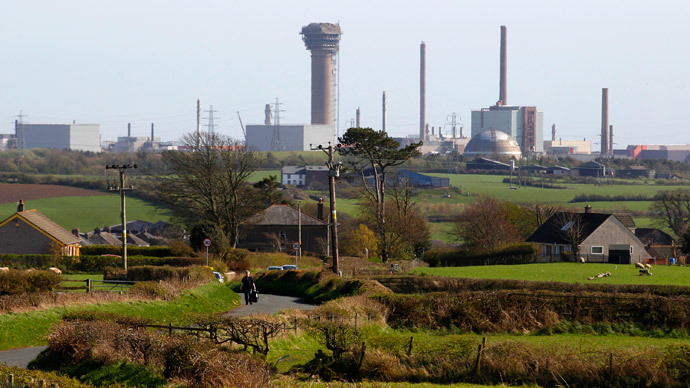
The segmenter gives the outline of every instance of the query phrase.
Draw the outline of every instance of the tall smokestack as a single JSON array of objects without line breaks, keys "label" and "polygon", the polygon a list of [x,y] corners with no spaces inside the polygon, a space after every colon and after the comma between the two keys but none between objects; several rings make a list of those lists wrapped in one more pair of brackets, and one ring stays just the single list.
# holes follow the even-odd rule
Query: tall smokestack
[{"label": "tall smokestack", "polygon": [[382,96],[382,131],[385,132],[386,132],[386,93],[387,92],[383,91]]},{"label": "tall smokestack", "polygon": [[556,123],[552,124],[552,139],[550,140],[555,141],[556,139],[556,124],[554,124]]},{"label": "tall smokestack", "polygon": [[128,123],[128,133],[127,137],[130,138],[131,136],[131,123]]},{"label": "tall smokestack", "polygon": [[265,104],[265,118],[264,125],[270,126],[271,124],[272,126],[272,115],[271,104]]},{"label": "tall smokestack", "polygon": [[154,140],[154,123],[151,123],[151,137],[150,141],[153,142]]},{"label": "tall smokestack", "polygon": [[501,105],[507,105],[507,30],[506,26],[501,26],[501,32],[500,55],[500,69],[499,92],[499,101],[501,101]]},{"label": "tall smokestack", "polygon": [[307,49],[311,51],[311,125],[334,125],[333,117],[332,60],[339,50],[339,41],[342,33],[339,25],[330,23],[312,23],[303,27],[300,33]]},{"label": "tall smokestack", "polygon": [[420,128],[419,130],[420,140],[427,140],[425,132],[426,119],[425,118],[425,65],[426,47],[425,42],[421,42],[420,47]]},{"label": "tall smokestack", "polygon": [[360,107],[358,107],[356,111],[356,126],[357,128],[361,128],[360,121],[360,115],[361,115],[360,111]]},{"label": "tall smokestack", "polygon": [[601,141],[600,156],[606,156],[608,149],[608,128],[609,124],[608,109],[608,88],[602,88],[602,103],[601,110],[602,108],[601,125]]},{"label": "tall smokestack", "polygon": [[201,108],[200,99],[197,99],[197,134],[199,138],[201,135]]},{"label": "tall smokestack", "polygon": [[613,125],[609,125],[609,152],[612,156],[613,154]]}]

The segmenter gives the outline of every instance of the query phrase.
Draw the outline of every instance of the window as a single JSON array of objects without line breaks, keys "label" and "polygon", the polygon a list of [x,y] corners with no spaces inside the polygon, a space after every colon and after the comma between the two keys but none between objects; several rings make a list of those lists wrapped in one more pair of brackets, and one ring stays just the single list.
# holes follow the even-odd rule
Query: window
[{"label": "window", "polygon": [[603,254],[603,246],[592,246],[591,249],[591,254]]},{"label": "window", "polygon": [[572,227],[573,223],[573,221],[568,221],[561,229],[561,231],[566,231]]}]

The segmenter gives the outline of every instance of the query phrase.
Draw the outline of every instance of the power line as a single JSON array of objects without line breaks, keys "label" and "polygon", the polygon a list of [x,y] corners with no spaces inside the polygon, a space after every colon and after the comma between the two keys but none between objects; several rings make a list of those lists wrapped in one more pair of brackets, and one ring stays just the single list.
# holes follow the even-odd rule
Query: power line
[{"label": "power line", "polygon": [[210,134],[211,133],[215,132],[216,123],[215,125],[214,120],[215,118],[220,119],[220,117],[214,117],[214,113],[218,111],[213,109],[213,105],[210,105],[210,106],[209,110],[207,110],[203,111],[209,113],[208,117],[203,118],[208,120],[207,125],[207,130]]},{"label": "power line", "polygon": [[282,105],[276,97],[275,103],[273,104],[274,120],[274,128],[272,137],[271,142],[271,147],[270,147],[272,151],[283,151],[284,147],[280,134],[280,112],[285,111],[280,109],[280,105]]}]

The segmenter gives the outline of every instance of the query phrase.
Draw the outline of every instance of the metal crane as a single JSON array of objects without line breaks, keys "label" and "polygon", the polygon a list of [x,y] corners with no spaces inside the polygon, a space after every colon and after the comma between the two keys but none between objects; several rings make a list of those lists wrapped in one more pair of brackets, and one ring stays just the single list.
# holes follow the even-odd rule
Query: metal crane
[{"label": "metal crane", "polygon": [[243,132],[244,137],[246,142],[246,131],[241,119],[240,113],[241,112],[237,111],[238,118],[241,126],[241,128]]}]

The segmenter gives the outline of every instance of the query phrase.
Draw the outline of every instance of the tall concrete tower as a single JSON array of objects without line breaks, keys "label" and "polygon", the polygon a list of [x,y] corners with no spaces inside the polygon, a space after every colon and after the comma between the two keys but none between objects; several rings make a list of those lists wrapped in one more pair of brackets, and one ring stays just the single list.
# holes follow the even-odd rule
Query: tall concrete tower
[{"label": "tall concrete tower", "polygon": [[600,143],[601,147],[600,152],[600,156],[603,157],[608,154],[609,144],[608,136],[609,124],[608,99],[608,88],[602,88],[602,103],[601,107],[602,111],[601,120],[601,139]]},{"label": "tall concrete tower", "polygon": [[424,42],[421,42],[420,47],[420,123],[419,134],[420,140],[424,141],[428,140],[425,133],[426,125],[426,120],[425,116],[426,110],[425,98],[426,90],[426,76],[425,78],[426,70],[425,62],[426,56],[426,46]]},{"label": "tall concrete tower", "polygon": [[499,92],[499,101],[501,101],[501,105],[507,105],[507,30],[506,26],[501,26],[500,45],[500,69]]},{"label": "tall concrete tower", "polygon": [[330,23],[312,23],[303,27],[300,33],[307,49],[311,51],[311,125],[333,125],[333,93],[332,64],[335,55],[339,49],[339,41],[342,33],[339,25]]}]

